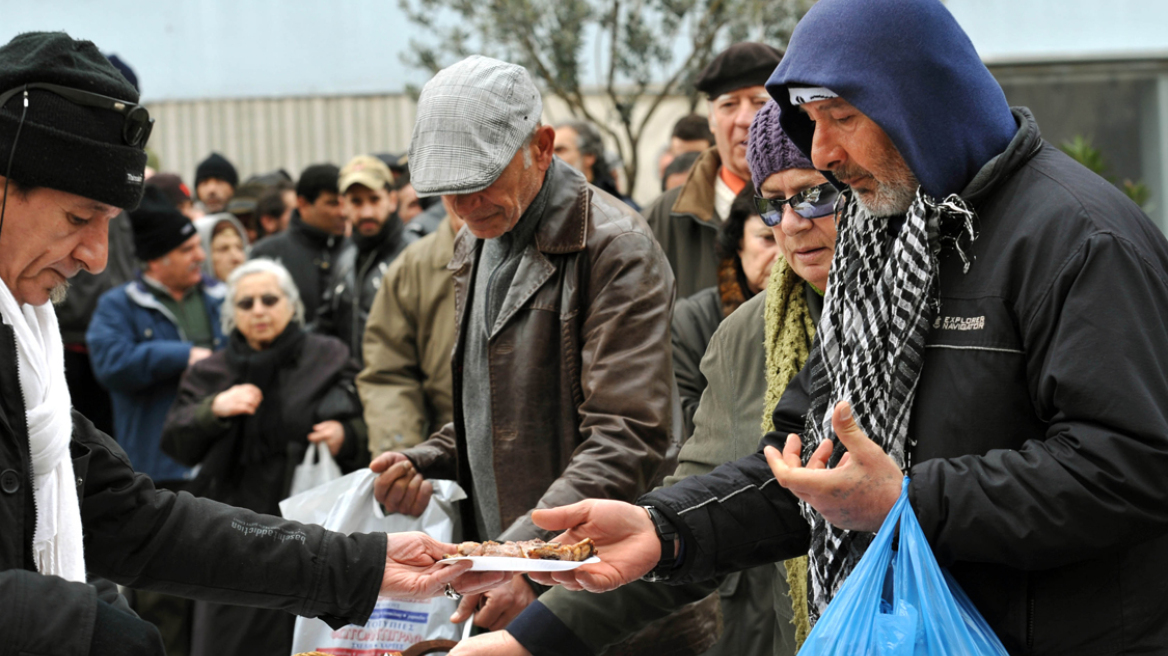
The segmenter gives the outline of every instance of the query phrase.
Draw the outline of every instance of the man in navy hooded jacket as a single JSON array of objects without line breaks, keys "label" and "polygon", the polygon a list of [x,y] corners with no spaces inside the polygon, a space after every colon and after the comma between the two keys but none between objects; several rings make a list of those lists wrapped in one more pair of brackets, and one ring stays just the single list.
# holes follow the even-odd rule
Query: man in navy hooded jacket
[{"label": "man in navy hooded jacket", "polygon": [[909,499],[939,562],[950,570],[1012,655],[1168,653],[1168,486],[1168,348],[1168,243],[1147,217],[1117,190],[1043,141],[1030,111],[1011,107],[955,20],[937,0],[822,0],[807,13],[767,88],[782,107],[782,127],[814,162],[851,191],[843,214],[823,318],[811,358],[774,410],[775,427],[756,454],[639,499],[641,508],[596,500],[535,514],[534,521],[550,529],[571,528],[566,538],[594,537],[606,562],[555,577],[570,587],[607,590],[649,572],[673,582],[700,581],[720,573],[809,552],[809,604],[813,617],[822,612],[894,502],[907,473]]}]

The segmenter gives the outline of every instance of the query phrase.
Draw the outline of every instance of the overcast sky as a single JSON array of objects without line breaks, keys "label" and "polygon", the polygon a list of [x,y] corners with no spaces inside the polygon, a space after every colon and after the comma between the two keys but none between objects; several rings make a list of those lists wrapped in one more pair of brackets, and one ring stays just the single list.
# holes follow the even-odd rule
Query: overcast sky
[{"label": "overcast sky", "polygon": [[[407,83],[423,84],[427,76],[402,64],[399,56],[419,30],[405,19],[395,0],[165,0],[145,3],[140,0],[0,0],[0,43],[25,30],[65,30],[75,37],[92,39],[105,52],[116,52],[137,71],[145,100],[400,92]],[[992,59],[1088,52],[1168,50],[1168,3],[1163,0],[948,0],[947,5],[968,32],[983,58]]]}]

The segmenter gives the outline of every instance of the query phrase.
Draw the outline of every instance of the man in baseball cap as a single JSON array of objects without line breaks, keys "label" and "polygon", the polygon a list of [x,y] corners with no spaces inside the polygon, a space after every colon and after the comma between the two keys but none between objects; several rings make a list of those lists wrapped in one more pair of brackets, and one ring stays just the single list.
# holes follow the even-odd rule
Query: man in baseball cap
[{"label": "man in baseball cap", "polygon": [[[123,210],[137,208],[142,197],[147,141],[152,123],[135,90],[92,43],[57,33],[23,33],[0,48],[0,313],[0,618],[0,642],[13,653],[108,654],[163,654],[159,632],[124,608],[113,585],[101,596],[86,578],[100,575],[121,584],[221,602],[278,608],[326,620],[336,627],[367,622],[378,595],[431,597],[450,581],[460,590],[473,591],[498,580],[431,565],[452,548],[417,534],[347,536],[155,488],[149,477],[135,473],[123,448],[74,410],[65,381],[61,334],[50,299],[64,295],[68,279],[82,269],[98,273],[106,267],[108,222]],[[190,344],[156,344],[143,326],[144,366],[119,372],[126,381],[139,380],[145,388],[153,368],[189,358]],[[171,220],[138,244],[148,256],[173,245],[190,221],[170,214]]]},{"label": "man in baseball cap", "polygon": [[361,155],[354,158],[341,169],[338,181],[342,211],[352,227],[352,239],[338,258],[333,274],[332,283],[326,287],[317,316],[317,331],[337,337],[348,344],[352,355],[359,363],[363,363],[362,341],[371,308],[386,271],[390,264],[414,237],[406,232],[397,215],[398,196],[390,169],[382,160],[370,155]]},{"label": "man in baseball cap", "polygon": [[[524,67],[474,55],[438,73],[421,91],[409,154],[411,181],[420,196],[441,195],[448,209],[466,223],[457,238],[449,268],[454,270],[458,333],[453,358],[454,419],[421,445],[377,457],[371,468],[382,473],[375,491],[389,511],[421,512],[430,492],[429,477],[456,478],[471,497],[463,506],[464,530],[480,539],[517,540],[551,537],[529,521],[530,510],[586,498],[632,499],[653,479],[670,439],[672,370],[669,346],[673,280],[668,264],[643,220],[626,205],[594,190],[581,173],[554,156],[555,129],[541,122],[542,98]],[[484,599],[467,594],[453,621],[465,621],[482,601],[474,623],[489,629],[501,629],[535,598],[537,591],[519,575]]]}]

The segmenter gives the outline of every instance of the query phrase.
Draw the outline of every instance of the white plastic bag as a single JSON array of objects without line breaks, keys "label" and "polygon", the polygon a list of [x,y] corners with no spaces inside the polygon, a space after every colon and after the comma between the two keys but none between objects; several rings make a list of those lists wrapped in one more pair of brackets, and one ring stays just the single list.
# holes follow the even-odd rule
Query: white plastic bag
[{"label": "white plastic bag", "polygon": [[308,446],[302,463],[295,468],[290,488],[289,497],[294,496],[324,484],[342,477],[342,473],[340,468],[333,459],[326,443],[322,441]]},{"label": "white plastic bag", "polygon": [[[283,517],[306,523],[314,523],[342,533],[422,531],[443,542],[454,542],[461,537],[461,527],[455,502],[466,498],[464,491],[453,481],[433,480],[433,497],[422,516],[417,518],[401,514],[386,515],[373,497],[373,486],[377,475],[368,469],[362,469],[341,478],[280,502]],[[395,654],[420,641],[439,639],[459,640],[460,626],[449,623],[449,618],[457,608],[457,602],[444,597],[420,601],[379,598],[369,621],[364,627],[349,625],[334,631],[323,621],[298,617],[295,626],[292,654],[317,651],[335,654],[370,655]]]}]

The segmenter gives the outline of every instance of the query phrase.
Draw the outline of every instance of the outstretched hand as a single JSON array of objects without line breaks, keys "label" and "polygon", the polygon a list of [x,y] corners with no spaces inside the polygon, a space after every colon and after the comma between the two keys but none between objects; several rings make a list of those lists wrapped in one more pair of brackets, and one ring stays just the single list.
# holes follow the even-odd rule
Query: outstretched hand
[{"label": "outstretched hand", "polygon": [[847,450],[835,467],[828,469],[827,465],[833,449],[832,440],[826,440],[817,447],[805,467],[802,463],[802,442],[798,435],[790,434],[782,453],[771,445],[764,449],[767,461],[778,483],[817,510],[834,526],[845,529],[872,532],[877,531],[900,495],[903,475],[897,463],[863,432],[856,423],[849,403],[841,400],[834,409],[832,419],[834,432]]},{"label": "outstretched hand", "polygon": [[459,594],[473,594],[485,591],[501,584],[510,578],[510,574],[503,572],[467,572],[472,565],[468,560],[451,563],[439,563],[443,556],[456,551],[456,545],[439,542],[421,532],[387,534],[387,548],[386,565],[380,592],[381,596],[408,599],[426,599],[443,595],[448,582]]},{"label": "outstretched hand", "polygon": [[532,579],[545,585],[560,584],[571,590],[585,589],[592,592],[605,592],[639,579],[653,569],[661,557],[661,547],[653,524],[644,508],[623,502],[610,500],[587,500],[559,508],[535,510],[531,516],[535,524],[549,530],[567,530],[554,540],[568,545],[590,537],[597,548],[601,562],[582,566],[576,569],[564,572],[528,573]]}]

